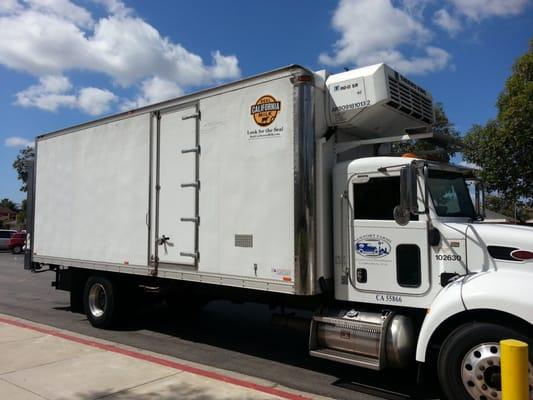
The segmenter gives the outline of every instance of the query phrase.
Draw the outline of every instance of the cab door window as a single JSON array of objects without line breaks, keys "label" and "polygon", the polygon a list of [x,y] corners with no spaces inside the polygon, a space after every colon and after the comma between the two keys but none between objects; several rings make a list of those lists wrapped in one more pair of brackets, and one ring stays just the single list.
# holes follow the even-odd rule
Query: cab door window
[{"label": "cab door window", "polygon": [[[394,216],[393,212],[394,208],[400,204],[400,176],[393,176],[391,177],[385,177],[371,178],[368,182],[362,183],[357,183],[353,185],[354,195],[354,219],[375,220],[394,220]],[[418,220],[418,216],[411,216],[411,220]]]}]

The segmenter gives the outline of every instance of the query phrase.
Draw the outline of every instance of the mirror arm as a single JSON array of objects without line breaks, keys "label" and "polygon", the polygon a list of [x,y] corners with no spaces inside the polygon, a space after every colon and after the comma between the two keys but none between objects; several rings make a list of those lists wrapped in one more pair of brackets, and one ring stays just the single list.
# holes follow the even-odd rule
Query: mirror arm
[{"label": "mirror arm", "polygon": [[[415,215],[429,214],[429,201],[428,178],[428,171],[429,169],[427,163],[414,161],[411,165],[414,169],[414,173],[413,173],[415,181],[416,189],[418,186],[417,171],[421,165],[423,173],[424,197],[423,195],[424,210],[420,211],[418,209],[418,199],[416,199],[416,209],[411,209],[411,213]],[[416,196],[417,190],[415,190],[415,198]]]},{"label": "mirror arm", "polygon": [[424,174],[424,179],[423,183],[424,187],[424,213],[429,215],[429,193],[428,182],[429,168],[427,164],[425,164],[423,168]]},{"label": "mirror arm", "polygon": [[409,199],[410,185],[410,173],[411,163],[410,165],[402,167],[400,171],[400,204],[394,208],[393,212],[395,221],[399,225],[403,226],[409,223],[411,211],[411,207]]}]

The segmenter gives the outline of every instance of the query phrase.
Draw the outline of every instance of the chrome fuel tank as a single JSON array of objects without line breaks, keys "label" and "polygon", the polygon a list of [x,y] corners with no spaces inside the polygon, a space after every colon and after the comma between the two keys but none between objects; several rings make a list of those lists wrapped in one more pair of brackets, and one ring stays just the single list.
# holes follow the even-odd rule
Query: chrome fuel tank
[{"label": "chrome fuel tank", "polygon": [[411,320],[407,317],[390,311],[384,311],[380,313],[352,310],[332,310],[324,311],[314,316],[311,326],[310,339],[310,355],[378,370],[388,367],[400,368],[409,364],[413,358],[415,342],[414,332]]}]

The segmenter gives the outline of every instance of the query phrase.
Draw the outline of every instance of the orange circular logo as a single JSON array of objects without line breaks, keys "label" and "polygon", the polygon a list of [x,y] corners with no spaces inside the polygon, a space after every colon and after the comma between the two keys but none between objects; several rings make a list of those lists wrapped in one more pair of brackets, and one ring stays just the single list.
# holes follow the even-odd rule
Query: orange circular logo
[{"label": "orange circular logo", "polygon": [[281,109],[281,102],[276,100],[272,95],[266,95],[259,98],[254,105],[251,106],[251,114],[258,125],[263,126],[267,126],[271,124],[275,119]]}]

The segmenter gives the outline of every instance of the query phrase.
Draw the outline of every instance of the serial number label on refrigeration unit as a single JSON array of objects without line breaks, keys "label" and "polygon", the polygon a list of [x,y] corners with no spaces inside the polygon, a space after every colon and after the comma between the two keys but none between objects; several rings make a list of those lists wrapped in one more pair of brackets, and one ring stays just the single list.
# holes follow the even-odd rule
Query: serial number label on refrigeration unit
[{"label": "serial number label on refrigeration unit", "polygon": [[363,100],[363,101],[351,103],[349,104],[339,106],[335,106],[332,108],[332,112],[342,112],[356,109],[369,106],[372,102],[369,100]]}]

